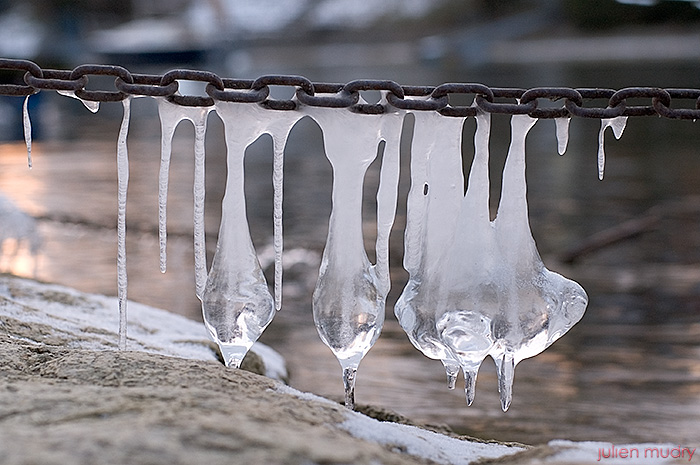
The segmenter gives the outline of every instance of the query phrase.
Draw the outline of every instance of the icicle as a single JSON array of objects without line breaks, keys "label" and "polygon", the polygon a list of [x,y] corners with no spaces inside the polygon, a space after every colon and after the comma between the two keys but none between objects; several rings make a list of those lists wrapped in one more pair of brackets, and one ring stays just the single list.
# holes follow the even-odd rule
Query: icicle
[{"label": "icicle", "polygon": [[[329,232],[323,255],[317,284],[313,296],[313,308],[314,320],[321,339],[332,351],[338,360],[343,371],[347,408],[354,408],[354,386],[355,372],[361,360],[377,339],[383,326],[385,301],[389,286],[388,265],[388,233],[393,223],[398,185],[398,149],[403,113],[395,113],[371,116],[333,109],[309,107],[304,109],[320,126],[323,132],[326,155],[333,167],[333,206],[329,222]],[[378,229],[376,250],[377,264],[371,266],[365,250],[362,229],[362,193],[366,170],[377,156],[378,145],[383,139],[386,143],[385,157],[383,157],[379,191],[377,195],[377,217]]]},{"label": "icicle", "polygon": [[97,113],[99,109],[99,101],[92,101],[84,100],[75,95],[74,91],[58,90],[56,92],[61,95],[67,96],[81,101],[86,108],[93,113]]},{"label": "icicle", "polygon": [[395,306],[394,313],[413,345],[429,358],[441,360],[446,369],[448,388],[453,388],[460,365],[438,332],[434,302],[439,296],[440,291],[437,283],[441,257],[446,246],[451,240],[455,230],[464,185],[461,156],[461,137],[464,118],[444,117],[436,112],[416,112],[414,133],[411,151],[411,187],[408,197],[404,248],[404,267],[410,273],[410,278]]},{"label": "icicle", "polygon": [[627,116],[621,116],[614,118],[601,120],[601,128],[599,132],[598,143],[599,141],[598,158],[598,169],[599,179],[602,180],[604,176],[605,161],[604,142],[604,132],[607,127],[611,127],[616,139],[620,139],[627,123]]},{"label": "icicle", "polygon": [[131,96],[123,99],[123,117],[118,138],[117,153],[118,195],[118,227],[117,231],[118,247],[117,257],[118,277],[119,324],[119,350],[126,350],[127,346],[127,281],[126,258],[126,208],[129,173],[127,143],[127,137],[129,128]]},{"label": "icicle", "polygon": [[172,138],[176,128],[181,121],[186,119],[193,123],[195,131],[194,155],[195,167],[193,192],[194,198],[194,208],[193,219],[194,225],[195,283],[196,295],[200,298],[205,285],[207,272],[206,259],[206,247],[204,221],[205,182],[205,140],[207,117],[213,107],[185,107],[173,104],[160,97],[158,101],[161,124],[161,162],[159,174],[159,226],[160,266],[161,272],[165,272],[167,261],[166,255],[167,237],[167,197],[169,170],[172,147]]},{"label": "icicle", "polygon": [[284,145],[283,141],[273,139],[274,150],[273,163],[273,193],[274,201],[273,210],[273,240],[275,260],[274,273],[274,293],[275,307],[276,311],[280,311],[282,306],[283,248],[283,205]]},{"label": "icicle", "polygon": [[519,361],[539,354],[571,328],[583,316],[587,303],[586,293],[577,283],[547,269],[541,260],[529,227],[525,172],[525,141],[527,133],[536,121],[525,114],[512,116],[512,140],[503,173],[502,190],[498,212],[495,222],[495,230],[503,266],[498,276],[497,310],[488,315],[494,343],[490,353],[498,368],[499,386],[503,411],[507,410],[511,403],[514,368]]},{"label": "icicle", "polygon": [[227,366],[239,367],[246,353],[271,321],[275,312],[275,303],[269,291],[251,239],[247,220],[244,189],[244,160],[246,148],[262,134],[270,133],[275,141],[283,145],[292,127],[303,116],[297,112],[274,112],[249,104],[217,102],[216,111],[224,122],[227,148],[227,177],[226,190],[222,204],[222,216],[216,250],[201,298],[205,325],[214,341],[218,344]]},{"label": "icicle", "polygon": [[556,132],[556,136],[558,143],[558,151],[559,155],[564,155],[566,151],[569,139],[569,129],[571,118],[567,117],[565,118],[555,118]]},{"label": "icicle", "polygon": [[27,95],[24,101],[23,106],[23,123],[24,137],[27,149],[27,160],[29,169],[33,168],[32,167],[32,158],[31,154],[32,138],[32,133],[31,122],[29,117],[28,106],[28,102],[30,95]]}]

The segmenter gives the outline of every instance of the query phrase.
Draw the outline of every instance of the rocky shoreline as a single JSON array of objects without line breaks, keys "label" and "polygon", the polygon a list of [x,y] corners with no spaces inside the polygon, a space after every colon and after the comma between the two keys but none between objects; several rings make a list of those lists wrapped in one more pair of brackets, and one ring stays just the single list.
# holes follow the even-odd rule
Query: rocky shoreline
[{"label": "rocky shoreline", "polygon": [[116,299],[8,276],[0,277],[0,463],[7,464],[227,464],[379,464],[554,463],[594,463],[597,456],[592,444],[561,441],[537,447],[482,441],[412,426],[408,420],[369,408],[367,414],[394,421],[382,421],[358,412],[353,412],[332,401],[295,390],[283,383],[285,371],[279,355],[268,348],[255,348],[257,354],[245,362],[247,369],[229,369],[219,362],[201,324],[164,311],[136,304],[131,305],[129,351],[116,351]]}]

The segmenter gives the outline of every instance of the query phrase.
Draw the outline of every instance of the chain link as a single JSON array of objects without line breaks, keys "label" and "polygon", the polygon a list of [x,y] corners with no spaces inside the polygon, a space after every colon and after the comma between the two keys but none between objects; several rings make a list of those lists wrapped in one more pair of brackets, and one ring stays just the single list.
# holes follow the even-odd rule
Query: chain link
[{"label": "chain link", "polygon": [[[403,86],[391,80],[355,80],[345,84],[331,83],[315,83],[303,76],[283,75],[266,75],[253,80],[222,78],[212,72],[197,70],[175,69],[161,75],[135,74],[120,66],[85,64],[70,70],[43,69],[33,61],[0,58],[0,70],[5,83],[0,83],[0,95],[25,96],[44,90],[71,91],[81,99],[95,101],[120,101],[130,96],[164,97],[173,103],[185,106],[211,106],[220,101],[258,104],[268,109],[286,111],[295,110],[301,105],[341,108],[364,114],[382,114],[392,108],[413,111],[436,111],[445,116],[456,117],[474,116],[479,109],[490,113],[513,114],[527,114],[535,118],[567,118],[573,116],[587,118],[612,118],[620,116],[646,116],[657,115],[672,119],[700,119],[700,89],[644,87],[627,87],[619,90],[600,88],[539,87],[530,89],[508,88],[493,88],[477,83],[449,83],[436,86]],[[90,90],[86,88],[91,75],[114,76],[114,89]],[[206,95],[183,95],[180,91],[181,81],[204,82]],[[359,100],[363,91],[381,91],[386,100],[372,105]],[[293,88],[293,97],[288,99],[270,98],[270,86]],[[450,95],[474,95],[471,105],[458,105],[450,103]],[[542,99],[564,102],[558,107],[539,107]],[[595,100],[604,101],[604,106],[585,106]],[[677,101],[693,101],[678,109]]]}]

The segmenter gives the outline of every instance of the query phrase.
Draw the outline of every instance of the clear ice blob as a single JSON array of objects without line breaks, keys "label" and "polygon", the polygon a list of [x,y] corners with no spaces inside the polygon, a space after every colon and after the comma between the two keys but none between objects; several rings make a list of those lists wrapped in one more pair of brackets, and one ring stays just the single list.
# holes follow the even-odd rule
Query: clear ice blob
[{"label": "clear ice blob", "polygon": [[[345,406],[354,409],[354,389],[356,373],[360,361],[377,340],[383,326],[386,296],[389,289],[388,258],[388,236],[394,219],[398,181],[398,150],[403,113],[364,115],[333,109],[303,108],[319,125],[323,132],[326,155],[333,168],[332,210],[329,221],[329,230],[312,302],[314,320],[321,339],[333,352],[342,367],[345,392]],[[377,156],[378,146],[383,139],[386,143],[377,198],[377,219],[378,227],[376,251],[377,263],[372,266],[365,250],[362,227],[362,202],[363,186],[366,170]]]},{"label": "clear ice blob", "polygon": [[604,176],[605,161],[604,140],[604,135],[606,128],[611,127],[614,135],[616,139],[620,139],[626,126],[628,116],[619,116],[619,117],[607,119],[601,119],[601,127],[599,133],[598,142],[599,144],[597,162],[598,160],[598,171],[599,179],[602,180]]},{"label": "clear ice blob", "polygon": [[127,142],[131,109],[131,97],[126,97],[123,101],[123,115],[117,145],[118,202],[117,243],[117,269],[119,320],[119,339],[118,346],[120,350],[126,350],[127,346],[127,281],[126,258],[126,207],[129,176],[129,168]]},{"label": "clear ice blob", "polygon": [[27,148],[27,161],[29,169],[33,168],[32,167],[32,158],[31,154],[32,146],[32,134],[31,121],[29,117],[28,106],[28,102],[30,95],[27,95],[24,100],[23,105],[23,127],[25,143]]},{"label": "clear ice blob", "polygon": [[446,371],[449,389],[453,387],[460,365],[453,354],[443,341],[436,326],[436,305],[441,293],[438,285],[443,249],[452,238],[463,194],[463,181],[461,154],[461,137],[464,118],[445,117],[435,112],[416,112],[414,132],[411,150],[411,186],[407,201],[407,214],[404,243],[404,267],[410,274],[409,280],[395,305],[394,313],[413,345],[428,357],[442,361]]},{"label": "clear ice blob", "polygon": [[246,148],[262,134],[267,133],[272,135],[274,143],[283,145],[292,127],[302,115],[297,112],[272,112],[251,104],[241,103],[216,102],[216,111],[224,122],[227,151],[227,176],[226,189],[222,205],[222,214],[216,250],[201,298],[204,322],[213,340],[218,344],[226,365],[238,368],[247,352],[271,321],[275,312],[274,299],[270,293],[251,239],[247,220],[244,187],[244,160]]},{"label": "clear ice blob", "polygon": [[579,284],[547,269],[541,260],[529,227],[525,170],[525,140],[528,132],[537,120],[525,115],[514,115],[512,119],[512,140],[503,172],[502,189],[498,212],[494,225],[503,266],[497,275],[497,307],[485,315],[490,319],[491,337],[494,342],[489,354],[496,362],[502,409],[506,411],[512,402],[512,388],[515,366],[522,360],[539,354],[571,328],[583,315],[588,302],[586,293]]},{"label": "clear ice blob", "polygon": [[164,98],[157,98],[161,127],[161,160],[159,174],[159,226],[160,268],[161,272],[166,272],[167,260],[166,250],[167,242],[167,198],[169,171],[172,148],[172,139],[176,128],[182,120],[187,119],[193,123],[195,131],[194,156],[195,164],[193,192],[194,201],[193,214],[195,283],[196,295],[201,298],[207,277],[204,217],[205,185],[205,139],[207,119],[209,113],[214,107],[186,107],[170,103]]}]

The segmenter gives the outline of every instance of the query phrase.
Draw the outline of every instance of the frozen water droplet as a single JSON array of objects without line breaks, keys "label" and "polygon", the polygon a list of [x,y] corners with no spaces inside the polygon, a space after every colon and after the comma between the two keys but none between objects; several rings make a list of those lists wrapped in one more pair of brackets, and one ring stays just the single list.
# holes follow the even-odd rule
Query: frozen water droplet
[{"label": "frozen water droplet", "polygon": [[472,369],[463,369],[465,380],[465,396],[468,407],[472,405],[475,398],[476,388],[476,383],[478,372],[478,366]]},{"label": "frozen water droplet", "polygon": [[516,363],[512,354],[506,352],[493,358],[497,367],[498,387],[501,403],[501,407],[504,412],[508,410],[512,402],[512,392],[515,367]]},{"label": "frozen water droplet", "polygon": [[28,106],[28,102],[30,95],[27,95],[23,103],[23,123],[24,137],[27,149],[27,160],[29,169],[33,168],[32,167],[32,158],[31,154],[32,138],[32,133],[31,122],[29,117]]},{"label": "frozen water droplet", "polygon": [[100,103],[99,101],[92,101],[84,100],[75,95],[74,91],[58,90],[56,92],[61,95],[67,96],[81,101],[86,108],[93,113],[97,113],[99,109]]},{"label": "frozen water droplet", "polygon": [[352,367],[348,367],[343,369],[343,380],[345,395],[345,407],[346,407],[354,411],[355,407],[355,385],[356,375],[357,369]]},{"label": "frozen water droplet", "polygon": [[620,139],[626,126],[627,119],[626,115],[614,118],[601,120],[601,126],[598,140],[599,144],[598,155],[598,169],[599,179],[602,180],[604,176],[605,161],[604,140],[604,132],[607,127],[611,127],[616,139]]},{"label": "frozen water droplet", "polygon": [[447,380],[447,387],[451,390],[455,389],[458,375],[460,369],[460,365],[451,360],[442,360],[446,372]]},{"label": "frozen water droplet", "polygon": [[[313,310],[314,320],[321,339],[331,349],[346,373],[348,369],[357,369],[361,360],[377,339],[383,326],[386,295],[389,287],[388,264],[388,235],[394,218],[398,180],[398,148],[403,114],[397,113],[369,116],[323,108],[307,108],[303,109],[318,123],[323,132],[326,155],[332,166],[333,172],[332,208],[327,239],[322,258],[318,281],[313,296]],[[377,202],[377,217],[378,227],[376,253],[377,265],[371,265],[365,249],[362,228],[362,196],[364,179],[367,168],[377,156],[377,148],[382,140],[386,141],[386,150],[383,158]]]},{"label": "frozen water droplet", "polygon": [[246,211],[244,187],[244,160],[246,148],[262,134],[270,133],[274,140],[285,141],[292,127],[301,116],[295,112],[273,112],[248,104],[217,102],[216,111],[224,122],[227,148],[227,174],[226,189],[222,205],[221,222],[215,255],[201,296],[203,316],[207,328],[212,338],[219,345],[227,366],[238,367],[246,353],[271,321],[275,312],[275,302],[269,290],[250,236]]},{"label": "frozen water droplet", "polygon": [[571,118],[567,117],[568,118],[555,118],[556,130],[556,135],[558,143],[558,151],[559,155],[564,155],[566,151],[568,143],[569,137],[569,130]]},{"label": "frozen water droplet", "polygon": [[119,350],[126,350],[127,344],[127,281],[126,258],[126,208],[129,173],[127,138],[129,128],[131,96],[123,99],[123,116],[118,139],[117,148],[118,199],[118,225],[117,230],[118,248],[117,255],[118,281],[119,323]]}]

